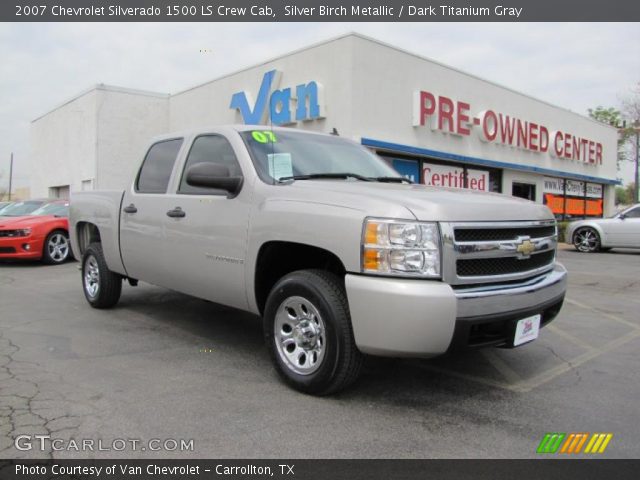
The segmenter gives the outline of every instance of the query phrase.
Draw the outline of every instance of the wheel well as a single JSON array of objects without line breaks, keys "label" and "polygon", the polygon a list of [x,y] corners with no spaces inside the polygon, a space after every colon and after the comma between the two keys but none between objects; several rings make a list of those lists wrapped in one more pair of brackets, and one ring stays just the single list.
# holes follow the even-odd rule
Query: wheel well
[{"label": "wheel well", "polygon": [[262,314],[270,291],[277,281],[287,274],[297,270],[316,268],[330,271],[343,279],[346,270],[342,262],[336,255],[329,251],[321,248],[299,243],[278,241],[266,243],[261,247],[257,257],[254,285],[257,305],[261,314]]},{"label": "wheel well", "polygon": [[80,250],[79,254],[82,255],[88,246],[92,243],[97,242],[101,242],[100,233],[98,227],[94,224],[87,222],[79,222],[76,227],[76,232],[78,243]]}]

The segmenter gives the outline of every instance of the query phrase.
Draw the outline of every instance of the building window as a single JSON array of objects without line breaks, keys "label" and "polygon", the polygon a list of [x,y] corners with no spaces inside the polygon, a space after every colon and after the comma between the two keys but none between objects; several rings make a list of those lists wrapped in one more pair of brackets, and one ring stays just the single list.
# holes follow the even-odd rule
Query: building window
[{"label": "building window", "polygon": [[399,173],[417,183],[446,188],[457,188],[501,193],[502,174],[501,170],[470,165],[427,158],[419,158],[403,155],[397,155],[386,152],[376,152],[383,158]]},{"label": "building window", "polygon": [[69,185],[64,185],[60,186],[49,187],[49,197],[59,199],[69,199],[70,187]]},{"label": "building window", "polygon": [[544,177],[544,188],[543,201],[551,210],[558,219],[565,219],[595,217],[603,217],[603,211],[604,189],[603,184],[587,183],[580,181],[550,177]]},{"label": "building window", "polygon": [[513,182],[512,187],[512,196],[534,201],[536,200],[536,184],[531,184],[525,183]]}]

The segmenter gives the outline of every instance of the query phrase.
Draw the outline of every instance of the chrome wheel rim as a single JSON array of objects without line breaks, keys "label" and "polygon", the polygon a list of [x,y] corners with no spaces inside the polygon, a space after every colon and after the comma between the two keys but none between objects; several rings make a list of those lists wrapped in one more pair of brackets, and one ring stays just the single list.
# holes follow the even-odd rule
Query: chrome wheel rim
[{"label": "chrome wheel rim", "polygon": [[99,268],[98,263],[95,257],[92,255],[87,258],[85,262],[84,271],[84,287],[86,292],[91,298],[95,298],[98,293],[100,288],[99,273]]},{"label": "chrome wheel rim", "polygon": [[309,375],[315,372],[321,365],[326,351],[325,326],[322,318],[316,307],[304,297],[294,296],[286,299],[281,303],[277,311],[274,324],[274,340],[279,355],[285,366],[291,371],[300,375]]},{"label": "chrome wheel rim", "polygon": [[589,229],[585,229],[583,230],[579,230],[575,235],[574,244],[578,250],[584,252],[588,252],[592,251],[596,249],[599,241],[597,235],[593,230]]},{"label": "chrome wheel rim", "polygon": [[60,233],[56,233],[50,237],[47,247],[48,252],[49,256],[54,262],[59,263],[63,261],[67,258],[69,251],[69,240],[64,234]]}]

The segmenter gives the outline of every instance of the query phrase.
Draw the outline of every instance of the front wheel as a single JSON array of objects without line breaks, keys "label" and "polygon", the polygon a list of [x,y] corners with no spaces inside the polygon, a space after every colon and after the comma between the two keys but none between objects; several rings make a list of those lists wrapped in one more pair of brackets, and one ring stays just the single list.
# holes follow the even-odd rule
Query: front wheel
[{"label": "front wheel", "polygon": [[309,394],[328,395],[344,389],[357,379],[362,365],[362,355],[355,345],[346,295],[343,284],[338,277],[329,272],[318,270],[303,270],[288,274],[276,283],[268,298],[264,315],[264,336],[273,362],[280,376],[293,388]]},{"label": "front wheel", "polygon": [[68,232],[61,230],[56,230],[50,233],[49,233],[45,240],[43,249],[42,260],[44,264],[61,264],[71,257],[71,250]]},{"label": "front wheel", "polygon": [[90,305],[95,308],[109,308],[117,304],[121,294],[122,284],[122,280],[121,276],[109,270],[106,263],[103,252],[102,247],[100,243],[93,243],[89,245],[84,253],[82,263],[82,276],[83,290],[86,298]]},{"label": "front wheel", "polygon": [[574,247],[581,252],[589,252],[587,253],[597,252],[600,248],[601,244],[599,235],[597,231],[591,227],[582,227],[577,230],[574,235],[573,240]]}]

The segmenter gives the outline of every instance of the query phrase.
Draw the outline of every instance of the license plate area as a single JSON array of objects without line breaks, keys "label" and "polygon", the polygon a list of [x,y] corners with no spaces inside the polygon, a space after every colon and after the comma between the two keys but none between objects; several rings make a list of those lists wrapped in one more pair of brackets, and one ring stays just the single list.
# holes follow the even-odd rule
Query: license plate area
[{"label": "license plate area", "polygon": [[540,328],[541,314],[531,316],[520,319],[516,322],[513,340],[513,345],[514,347],[525,344],[538,338]]}]

